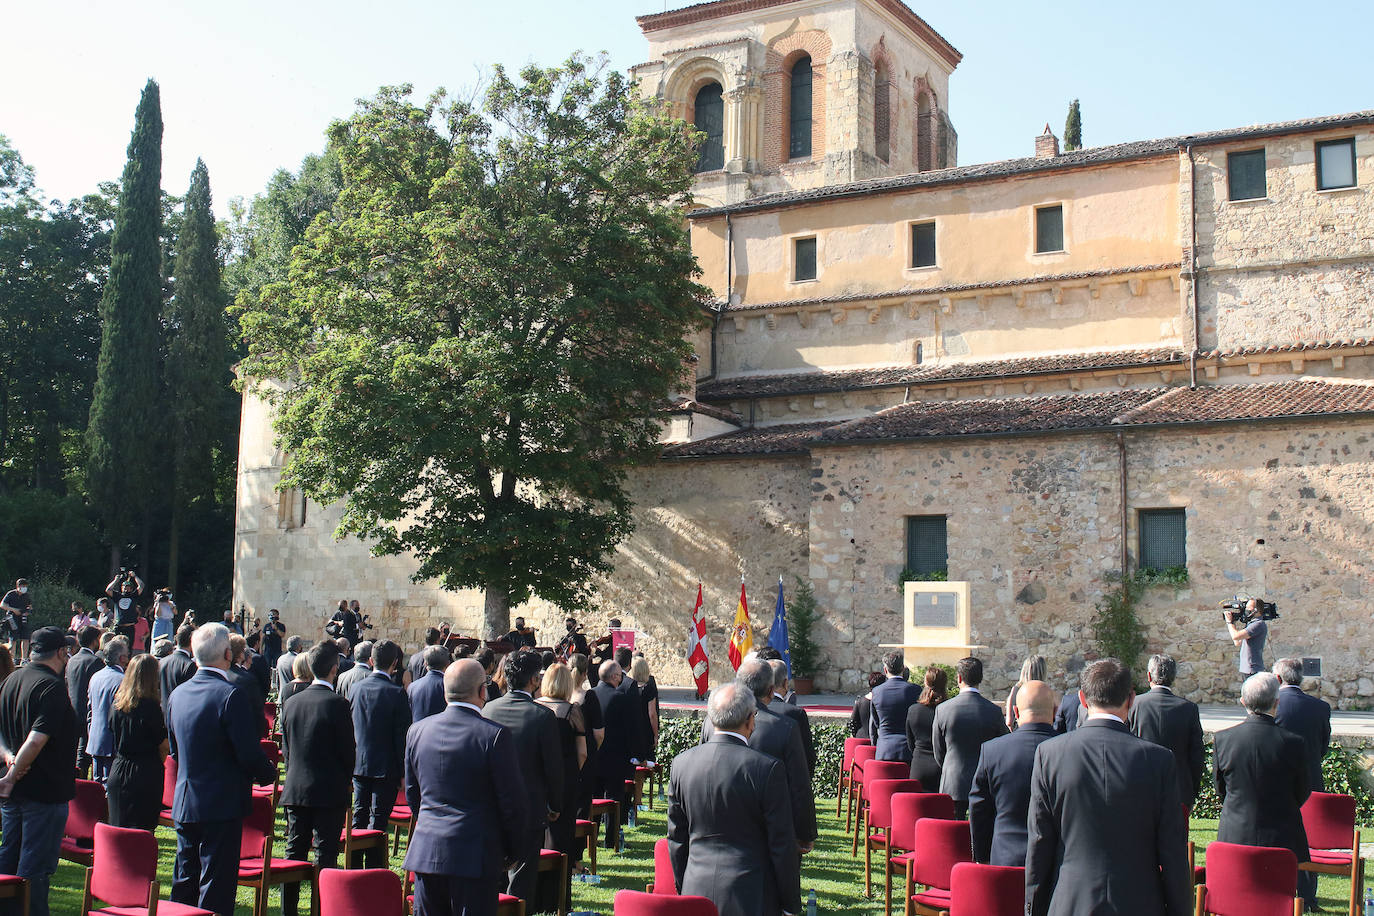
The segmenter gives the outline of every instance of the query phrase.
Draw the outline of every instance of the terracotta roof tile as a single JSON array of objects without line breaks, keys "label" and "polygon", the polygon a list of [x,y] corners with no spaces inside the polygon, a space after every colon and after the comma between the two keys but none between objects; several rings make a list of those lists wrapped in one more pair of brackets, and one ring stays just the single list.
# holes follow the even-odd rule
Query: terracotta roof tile
[{"label": "terracotta roof tile", "polygon": [[1268,419],[1333,414],[1374,412],[1374,385],[1361,383],[1304,379],[1270,383],[1172,389],[1162,396],[1122,413],[1114,422],[1127,425],[1142,425],[1166,423],[1208,422],[1251,419]]},{"label": "terracotta roof tile", "polygon": [[1351,348],[1374,346],[1374,337],[1358,337],[1356,338],[1316,340],[1292,342],[1283,344],[1267,344],[1209,350],[1200,352],[1198,357],[1203,359],[1232,358],[1254,355],[1324,351]]},{"label": "terracotta roof tile", "polygon": [[806,423],[756,427],[708,439],[667,447],[662,454],[664,458],[725,457],[730,456],[807,454],[809,445],[821,431],[839,422],[834,420]]}]

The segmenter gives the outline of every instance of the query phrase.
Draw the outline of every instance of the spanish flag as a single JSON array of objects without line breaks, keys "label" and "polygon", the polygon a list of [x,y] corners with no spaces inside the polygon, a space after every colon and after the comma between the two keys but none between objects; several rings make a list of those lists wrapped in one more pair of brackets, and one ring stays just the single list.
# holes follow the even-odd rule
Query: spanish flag
[{"label": "spanish flag", "polygon": [[745,655],[752,650],[753,642],[752,630],[750,622],[744,583],[742,582],[739,602],[733,624],[728,647],[728,658],[733,668],[737,671]]}]

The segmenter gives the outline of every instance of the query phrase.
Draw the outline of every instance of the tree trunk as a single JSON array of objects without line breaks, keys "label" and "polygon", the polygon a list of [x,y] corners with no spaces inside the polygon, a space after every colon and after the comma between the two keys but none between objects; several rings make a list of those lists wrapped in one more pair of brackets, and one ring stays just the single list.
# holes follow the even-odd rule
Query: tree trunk
[{"label": "tree trunk", "polygon": [[175,594],[178,587],[179,543],[183,511],[181,499],[177,498],[174,493],[172,507],[170,515],[168,553],[168,565],[166,582],[168,587]]},{"label": "tree trunk", "polygon": [[121,544],[116,543],[111,545],[110,554],[110,561],[109,575],[112,580],[119,571],[122,556]]},{"label": "tree trunk", "polygon": [[484,622],[484,639],[495,640],[504,637],[509,631],[511,622],[510,617],[509,599],[507,591],[501,588],[489,585],[485,591]]}]

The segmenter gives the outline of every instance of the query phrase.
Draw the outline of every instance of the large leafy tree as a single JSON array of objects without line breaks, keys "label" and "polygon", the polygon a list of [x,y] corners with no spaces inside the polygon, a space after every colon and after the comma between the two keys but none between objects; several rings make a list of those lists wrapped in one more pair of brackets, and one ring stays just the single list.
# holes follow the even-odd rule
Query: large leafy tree
[{"label": "large leafy tree", "polygon": [[102,519],[112,550],[111,565],[117,564],[123,546],[133,540],[142,525],[145,540],[156,483],[160,442],[152,433],[162,425],[159,378],[162,353],[160,316],[163,297],[161,159],[162,123],[159,86],[150,79],[142,92],[121,184],[111,245],[110,275],[100,302],[102,334],[87,437],[87,486],[90,500]]},{"label": "large leafy tree", "polygon": [[333,210],[318,217],[293,257],[289,282],[267,287],[260,304],[244,306],[239,319],[250,350],[244,367],[253,378],[282,381],[273,397],[279,442],[289,455],[283,479],[317,500],[343,504],[339,533],[369,537],[377,554],[412,552],[419,560],[418,577],[436,577],[448,588],[477,587],[486,590],[485,633],[493,637],[509,627],[509,607],[536,595],[569,608],[586,603],[594,574],[609,569],[609,553],[632,527],[626,468],[655,454],[660,426],[655,414],[680,379],[702,296],[681,210],[697,157],[690,128],[640,104],[631,83],[575,57],[556,69],[525,68],[515,79],[498,67],[480,99],[447,103],[440,93],[419,106],[410,100],[410,87],[387,88],[329,131],[342,169],[343,189]]}]

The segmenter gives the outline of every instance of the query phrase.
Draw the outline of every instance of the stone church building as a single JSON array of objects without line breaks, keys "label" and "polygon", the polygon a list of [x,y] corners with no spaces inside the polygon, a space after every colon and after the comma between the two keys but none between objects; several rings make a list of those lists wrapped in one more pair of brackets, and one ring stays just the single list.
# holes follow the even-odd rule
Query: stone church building
[{"label": "stone church building", "polygon": [[[758,641],[765,640],[778,580],[811,582],[823,613],[821,688],[856,690],[886,644],[903,639],[901,579],[934,577],[969,583],[969,634],[996,690],[1012,682],[1026,653],[1043,653],[1058,687],[1093,656],[1090,616],[1121,571],[1168,570],[1173,583],[1148,587],[1138,609],[1152,651],[1169,651],[1181,661],[1180,688],[1195,700],[1233,700],[1239,676],[1217,603],[1239,592],[1278,602],[1266,655],[1320,658],[1322,693],[1344,706],[1374,704],[1374,566],[1374,110],[1063,152],[1051,131],[1027,139],[1027,158],[959,166],[948,83],[962,55],[900,0],[719,0],[640,18],[649,60],[632,69],[642,88],[707,133],[691,226],[692,246],[716,299],[710,328],[699,335],[696,384],[667,414],[663,459],[632,474],[638,529],[618,550],[587,628],[599,631],[611,615],[636,628],[661,683],[690,683],[683,655],[698,581],[705,590],[714,681],[728,675],[724,641],[744,575]],[[468,634],[479,629],[483,596],[412,583],[407,558],[372,558],[363,542],[333,539],[338,511],[275,490],[280,466],[264,404],[246,397],[240,448],[235,599],[260,612],[278,606],[292,632],[317,633],[339,597],[359,597],[381,632],[414,646],[426,626],[444,619]],[[536,603],[522,610],[552,640],[561,629],[562,610]]]}]

